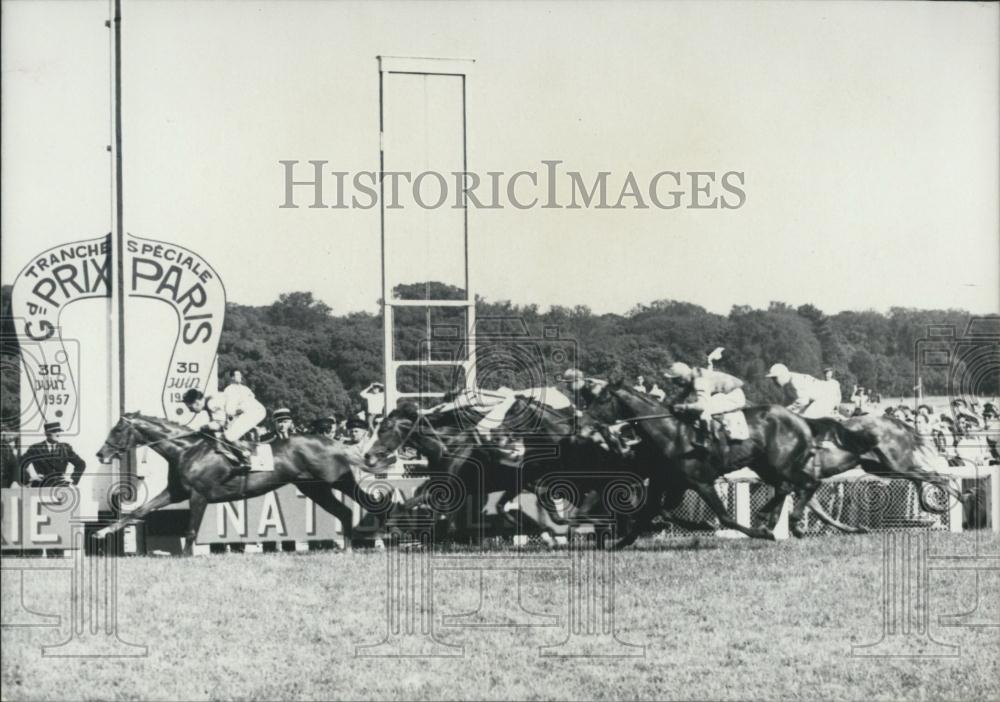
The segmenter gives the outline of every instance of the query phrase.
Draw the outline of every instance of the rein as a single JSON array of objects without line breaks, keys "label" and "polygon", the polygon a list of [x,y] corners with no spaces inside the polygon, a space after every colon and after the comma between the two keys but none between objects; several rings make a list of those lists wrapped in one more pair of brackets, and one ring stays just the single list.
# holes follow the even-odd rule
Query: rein
[{"label": "rein", "polygon": [[[117,445],[109,441],[104,442],[109,446],[116,451],[121,452],[127,451],[136,448],[145,447],[147,448],[163,442],[170,441],[195,435],[199,433],[196,429],[182,434],[174,436],[167,436],[161,439],[146,443],[137,443],[132,446],[125,446]],[[132,420],[123,416],[121,419],[134,428],[134,430],[138,433]]]}]

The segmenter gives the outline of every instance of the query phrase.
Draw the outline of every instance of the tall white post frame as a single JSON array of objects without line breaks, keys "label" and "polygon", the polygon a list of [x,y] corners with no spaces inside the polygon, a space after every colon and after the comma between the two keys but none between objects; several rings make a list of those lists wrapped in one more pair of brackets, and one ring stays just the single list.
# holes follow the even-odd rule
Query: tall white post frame
[{"label": "tall white post frame", "polygon": [[[467,80],[474,63],[471,59],[420,58],[379,56],[380,214],[384,352],[385,412],[393,411],[399,400],[441,397],[444,393],[417,387],[416,391],[399,389],[399,371],[406,367],[424,366],[461,367],[467,389],[475,388],[475,297],[469,281],[469,249],[467,200],[463,189],[456,184],[456,173],[467,173]],[[427,308],[427,344],[431,343],[431,310],[463,308],[465,340],[461,357],[433,359],[428,347],[425,357],[397,358],[396,311],[405,308]],[[425,282],[425,294],[420,298],[396,296],[397,286]],[[437,294],[431,288],[431,283],[444,283],[449,291],[446,299]]]}]

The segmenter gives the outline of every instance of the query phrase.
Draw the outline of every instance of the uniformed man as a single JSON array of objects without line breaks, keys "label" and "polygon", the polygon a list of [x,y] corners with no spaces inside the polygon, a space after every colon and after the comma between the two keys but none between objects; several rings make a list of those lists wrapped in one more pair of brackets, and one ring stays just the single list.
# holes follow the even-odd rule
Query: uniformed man
[{"label": "uniformed man", "polygon": [[[45,440],[29,447],[21,460],[22,484],[37,486],[45,482],[57,481],[70,482],[74,485],[78,484],[86,467],[85,461],[77,455],[70,444],[58,441],[62,428],[59,421],[44,423]],[[72,465],[72,473],[67,477],[67,467]]]},{"label": "uniformed man", "polygon": [[262,442],[270,442],[276,440],[287,440],[291,435],[295,433],[294,421],[292,416],[291,409],[283,407],[275,410],[272,414],[272,430],[260,438]]},{"label": "uniformed man", "polygon": [[2,481],[0,481],[0,487],[5,488],[9,488],[15,482],[20,483],[21,479],[20,462],[13,448],[13,437],[5,428],[0,434],[0,466],[0,475],[2,475]]},{"label": "uniformed man", "polygon": [[774,363],[765,377],[771,378],[782,389],[785,407],[793,412],[809,418],[834,417],[839,403],[839,397],[835,399],[832,392],[832,386],[808,374],[792,372],[783,363]]}]

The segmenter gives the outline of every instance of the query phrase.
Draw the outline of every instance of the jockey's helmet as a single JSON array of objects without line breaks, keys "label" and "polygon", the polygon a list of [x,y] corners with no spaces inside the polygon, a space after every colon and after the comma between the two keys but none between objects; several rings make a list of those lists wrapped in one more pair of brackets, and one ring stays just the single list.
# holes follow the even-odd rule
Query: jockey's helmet
[{"label": "jockey's helmet", "polygon": [[693,372],[690,366],[685,363],[679,361],[673,363],[664,371],[663,375],[668,379],[675,381],[680,381],[689,380],[693,377]]},{"label": "jockey's helmet", "polygon": [[195,388],[191,388],[185,392],[182,398],[183,403],[190,407],[193,404],[204,398],[204,394],[199,390]]},{"label": "jockey's helmet", "polygon": [[562,374],[562,380],[568,384],[573,390],[579,390],[584,384],[584,375],[579,369],[569,368]]},{"label": "jockey's helmet", "polygon": [[791,374],[787,366],[781,363],[774,363],[765,377],[774,378],[779,385],[783,385],[789,382]]}]

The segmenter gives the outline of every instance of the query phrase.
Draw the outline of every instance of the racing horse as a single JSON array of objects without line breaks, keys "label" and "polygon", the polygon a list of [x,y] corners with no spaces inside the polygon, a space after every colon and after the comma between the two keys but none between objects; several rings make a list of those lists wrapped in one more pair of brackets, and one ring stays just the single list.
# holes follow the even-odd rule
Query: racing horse
[{"label": "racing horse", "polygon": [[275,469],[233,476],[233,464],[216,450],[213,437],[169,421],[136,413],[126,413],[112,429],[96,456],[104,464],[125,452],[138,447],[148,447],[167,460],[167,487],[137,509],[97,532],[98,538],[103,538],[167,505],[187,500],[190,504],[190,517],[184,550],[184,555],[190,555],[207,504],[225,502],[259,496],[291,483],[340,522],[344,537],[344,551],[350,551],[353,527],[351,509],[331,494],[333,489],[341,491],[378,516],[379,525],[384,525],[389,499],[380,500],[361,489],[352,472],[350,454],[330,438],[313,435],[296,435],[271,443]]},{"label": "racing horse", "polygon": [[[838,529],[849,531],[854,529],[833,519],[818,504],[809,501],[819,481],[803,468],[813,452],[813,436],[808,421],[778,405],[743,408],[751,437],[731,447],[724,461],[720,461],[704,446],[693,426],[679,417],[669,407],[618,382],[612,382],[602,388],[586,411],[606,424],[629,422],[642,440],[634,448],[638,464],[644,466],[649,479],[645,503],[637,513],[631,528],[615,545],[620,548],[631,544],[661,510],[671,511],[679,506],[687,489],[693,489],[715,513],[722,526],[739,531],[752,538],[775,539],[773,531],[786,496],[791,492],[797,493],[789,524],[796,528],[808,503],[820,518]],[[719,477],[744,466],[753,470],[774,489],[775,495],[759,512],[768,516],[766,527],[745,527],[731,517],[715,489],[715,482]],[[875,447],[876,439],[865,432],[838,426],[829,427],[839,445],[857,456]]]},{"label": "racing horse", "polygon": [[[927,439],[906,423],[891,417],[866,414],[851,418],[842,424],[833,418],[806,419],[818,445],[816,452],[807,469],[818,481],[858,467],[875,476],[905,479],[916,485],[920,507],[929,512],[941,512],[946,506],[931,503],[923,489],[925,484],[933,485],[962,502],[969,497],[952,486],[949,478],[933,470],[929,463],[933,452]],[[834,440],[842,425],[854,431],[862,431],[876,438],[877,443],[870,451],[859,454],[847,451]]]},{"label": "racing horse", "polygon": [[500,489],[494,483],[503,476],[501,471],[485,469],[496,461],[488,446],[483,443],[469,424],[482,419],[483,413],[470,407],[454,407],[440,411],[421,412],[416,404],[406,401],[390,412],[377,428],[375,439],[364,455],[365,466],[370,471],[378,471],[392,460],[392,453],[403,447],[416,450],[428,460],[427,470],[420,471],[430,477],[402,506],[404,510],[427,507],[438,514],[438,528],[448,529],[453,522],[460,521],[457,528],[474,528],[488,493]]},{"label": "racing horse", "polygon": [[[544,413],[550,426],[567,418],[542,403],[520,397],[515,400],[497,431],[524,447],[523,455],[514,460],[496,443],[482,437],[477,430],[459,415],[465,410],[421,413],[413,403],[404,403],[389,414],[379,427],[376,439],[364,457],[368,470],[376,470],[388,460],[393,452],[404,446],[415,449],[427,458],[429,479],[403,507],[410,509],[427,506],[442,514],[442,526],[446,527],[461,514],[466,523],[480,514],[489,493],[500,492],[496,510],[504,519],[511,520],[504,507],[523,490],[531,490],[541,485],[541,477],[563,469],[569,456],[577,457],[570,463],[591,466],[600,464],[600,459],[587,444],[573,444],[574,435],[566,430],[570,423],[555,431],[567,442],[560,450],[544,443],[546,432],[536,434],[525,427],[523,419],[527,416],[529,425],[534,426],[530,415],[535,412]],[[565,523],[551,500],[540,494],[539,503],[555,523]],[[477,423],[485,415],[477,412],[467,418]],[[565,485],[560,485],[557,493],[565,494]],[[452,504],[441,504],[442,495]]]}]

